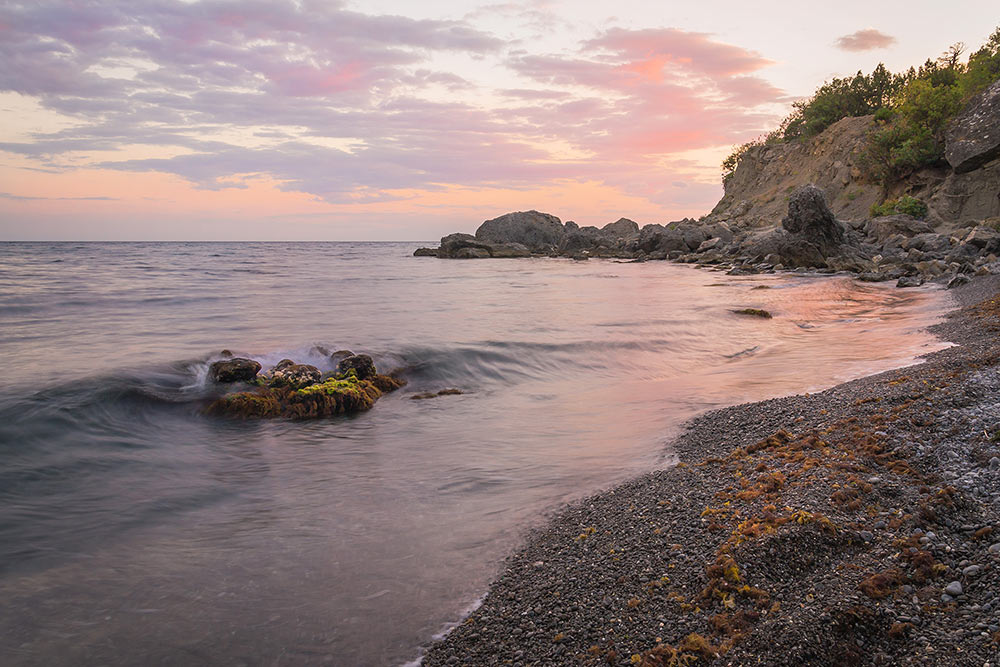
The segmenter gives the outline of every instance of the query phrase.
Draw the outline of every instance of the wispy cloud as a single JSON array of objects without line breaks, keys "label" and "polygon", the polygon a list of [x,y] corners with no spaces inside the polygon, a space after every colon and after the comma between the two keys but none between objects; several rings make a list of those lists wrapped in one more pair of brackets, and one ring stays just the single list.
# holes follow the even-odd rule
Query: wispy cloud
[{"label": "wispy cloud", "polygon": [[4,192],[0,192],[0,198],[5,199],[19,201],[118,201],[120,198],[104,196],[63,197],[50,197],[28,196],[18,195]]},{"label": "wispy cloud", "polygon": [[[309,193],[331,203],[394,200],[405,190],[439,191],[450,186],[528,188],[569,179],[603,182],[657,202],[701,196],[715,184],[680,189],[670,184],[700,168],[678,158],[679,153],[738,142],[758,132],[772,120],[771,105],[785,94],[759,75],[771,62],[759,54],[705,34],[672,28],[637,30],[613,28],[591,36],[571,52],[524,51],[465,20],[424,20],[353,12],[341,2],[274,0],[180,2],[139,0],[124,5],[40,2],[0,5],[0,90],[21,93],[76,122],[63,130],[35,133],[27,140],[0,142],[0,150],[24,156],[46,170],[87,166],[127,172],[160,172],[177,175],[204,189],[241,188],[261,177],[277,181],[284,190]],[[441,58],[487,59],[520,86],[494,89],[442,67]],[[484,11],[513,13],[522,5],[506,2]]]},{"label": "wispy cloud", "polygon": [[860,30],[850,34],[839,37],[835,42],[836,47],[846,51],[855,52],[860,52],[886,48],[897,42],[896,38],[874,29],[869,28]]}]

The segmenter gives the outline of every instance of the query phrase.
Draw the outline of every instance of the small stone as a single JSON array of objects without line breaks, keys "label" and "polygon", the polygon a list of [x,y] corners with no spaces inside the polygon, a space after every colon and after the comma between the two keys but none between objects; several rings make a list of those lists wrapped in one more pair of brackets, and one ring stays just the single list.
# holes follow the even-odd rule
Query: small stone
[{"label": "small stone", "polygon": [[968,577],[973,577],[977,576],[980,572],[980,566],[976,565],[971,565],[964,568],[962,571],[963,576]]},{"label": "small stone", "polygon": [[860,531],[859,535],[863,541],[867,542],[871,542],[874,537],[873,533],[869,531]]},{"label": "small stone", "polygon": [[963,593],[963,587],[960,581],[954,581],[945,586],[944,593],[952,597],[960,595]]}]

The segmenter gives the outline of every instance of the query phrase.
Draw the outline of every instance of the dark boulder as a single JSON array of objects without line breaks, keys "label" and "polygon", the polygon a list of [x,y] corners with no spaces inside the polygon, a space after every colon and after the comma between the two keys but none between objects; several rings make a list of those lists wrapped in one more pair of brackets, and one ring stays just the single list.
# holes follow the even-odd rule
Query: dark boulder
[{"label": "dark boulder", "polygon": [[371,356],[364,354],[358,354],[346,358],[340,361],[337,368],[338,374],[345,374],[353,370],[358,379],[364,380],[376,375],[376,368]]},{"label": "dark boulder", "polygon": [[947,289],[953,289],[959,287],[970,282],[971,282],[971,278],[963,273],[957,273],[947,284]]},{"label": "dark boulder", "polygon": [[827,204],[822,190],[814,185],[805,185],[793,192],[789,201],[788,214],[782,221],[782,227],[787,231],[816,246],[824,253],[830,253],[844,242],[844,226],[835,219]]},{"label": "dark boulder", "polygon": [[994,252],[1000,249],[1000,233],[990,227],[978,226],[971,230],[963,240],[963,244],[971,246],[981,251],[988,252]]},{"label": "dark boulder", "polygon": [[691,250],[685,241],[682,233],[676,229],[667,228],[658,224],[650,224],[643,227],[640,231],[638,238],[631,241],[625,247],[633,252],[641,252],[647,254],[652,254],[656,252],[668,253],[676,251],[687,252]]},{"label": "dark boulder", "polygon": [[450,258],[455,259],[475,259],[488,258],[492,257],[490,250],[482,248],[472,247],[464,247],[456,250],[449,255]]},{"label": "dark boulder", "polygon": [[904,276],[899,278],[895,287],[901,288],[918,287],[924,284],[924,277],[917,275],[915,276]]},{"label": "dark boulder", "polygon": [[635,236],[639,234],[639,228],[638,224],[631,220],[625,218],[621,218],[615,222],[609,223],[600,229],[601,235],[610,239],[615,239],[620,238],[627,239]]},{"label": "dark boulder", "polygon": [[525,245],[518,243],[510,243],[506,244],[496,244],[490,246],[491,256],[495,258],[510,258],[531,257],[531,251]]},{"label": "dark boulder", "polygon": [[475,239],[484,244],[522,244],[534,252],[547,252],[553,247],[557,247],[566,231],[558,217],[532,210],[525,212],[514,212],[486,221],[477,229]]},{"label": "dark boulder", "polygon": [[915,249],[925,253],[930,253],[942,255],[951,251],[951,240],[949,236],[943,234],[931,233],[921,233],[907,239],[902,242],[902,249],[905,250]]},{"label": "dark boulder", "polygon": [[597,234],[592,233],[587,230],[596,229],[585,227],[575,231],[571,232],[565,235],[561,241],[558,248],[560,253],[567,254],[573,254],[585,250],[589,250],[597,248],[601,244],[602,238]]},{"label": "dark boulder", "polygon": [[492,256],[489,245],[481,242],[471,235],[462,233],[456,233],[445,236],[441,240],[441,244],[437,255],[442,258],[456,258],[460,259],[473,258],[488,257]]},{"label": "dark boulder", "polygon": [[295,389],[303,388],[319,382],[322,374],[315,366],[304,364],[298,364],[289,359],[284,359],[277,364],[271,372],[268,385],[274,387],[289,387]]},{"label": "dark boulder", "polygon": [[422,247],[415,250],[413,256],[417,257],[424,256],[434,257],[438,257],[438,249]]},{"label": "dark boulder", "polygon": [[946,133],[945,146],[945,157],[956,173],[960,174],[972,171],[995,159],[1000,157],[1000,81],[994,83],[971,102],[950,124]]},{"label": "dark boulder", "polygon": [[883,244],[894,235],[900,235],[907,237],[933,232],[933,228],[926,222],[904,214],[877,217],[868,222],[865,227],[866,235],[876,243]]},{"label": "dark boulder", "polygon": [[826,266],[824,255],[818,246],[795,234],[790,233],[783,229],[774,229],[750,237],[744,244],[740,253],[747,256],[755,263],[763,261],[766,256],[773,255],[770,260],[780,259],[780,263],[786,267],[814,267],[821,268]]},{"label": "dark boulder", "polygon": [[261,369],[261,364],[256,361],[250,359],[238,357],[214,362],[210,367],[209,374],[213,381],[220,383],[247,382],[254,380],[257,374]]}]

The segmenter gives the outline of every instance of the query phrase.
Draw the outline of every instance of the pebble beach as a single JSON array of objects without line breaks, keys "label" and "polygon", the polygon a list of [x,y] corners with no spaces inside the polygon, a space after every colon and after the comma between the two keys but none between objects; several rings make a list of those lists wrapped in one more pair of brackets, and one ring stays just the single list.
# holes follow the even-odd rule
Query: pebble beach
[{"label": "pebble beach", "polygon": [[557,512],[510,557],[479,607],[424,655],[423,665],[915,665],[996,665],[1000,635],[1000,424],[997,391],[1000,387],[1000,279],[985,276],[953,291],[957,309],[931,331],[954,346],[927,356],[923,363],[856,380],[824,391],[726,408],[696,417],[670,446],[680,461],[675,467],[645,475]]}]

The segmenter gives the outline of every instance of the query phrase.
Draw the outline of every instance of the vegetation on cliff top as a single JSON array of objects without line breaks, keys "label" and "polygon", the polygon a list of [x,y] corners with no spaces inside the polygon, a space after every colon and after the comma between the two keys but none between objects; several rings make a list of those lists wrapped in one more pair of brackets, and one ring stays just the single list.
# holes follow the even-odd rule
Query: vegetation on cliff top
[{"label": "vegetation on cliff top", "polygon": [[868,177],[884,186],[907,176],[920,168],[937,163],[943,159],[944,133],[949,121],[963,109],[975,95],[1000,78],[1000,26],[983,46],[969,56],[967,63],[960,60],[965,50],[964,44],[958,43],[936,59],[929,59],[921,66],[902,73],[890,73],[881,63],[867,76],[860,71],[852,77],[836,78],[820,86],[811,98],[793,104],[794,110],[775,130],[765,136],[737,147],[722,163],[724,182],[734,173],[744,155],[752,147],[784,142],[808,140],[843,118],[875,114],[876,126],[869,136],[863,159]]}]

